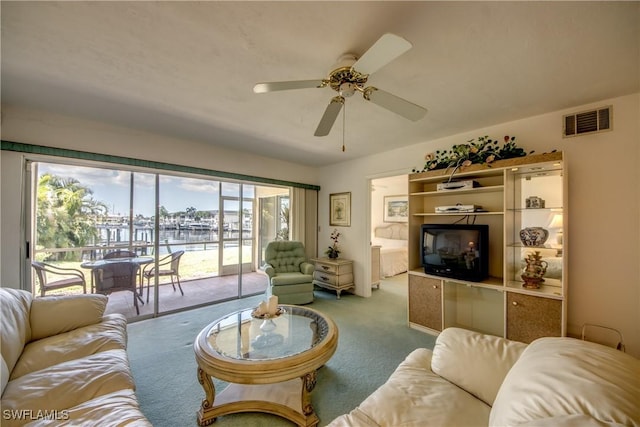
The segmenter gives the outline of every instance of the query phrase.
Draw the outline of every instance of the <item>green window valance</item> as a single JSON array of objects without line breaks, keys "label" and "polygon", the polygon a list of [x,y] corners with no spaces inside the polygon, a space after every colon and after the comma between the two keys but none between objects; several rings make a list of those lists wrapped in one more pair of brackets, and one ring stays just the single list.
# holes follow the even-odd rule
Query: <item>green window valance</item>
[{"label": "green window valance", "polygon": [[1,150],[11,151],[77,159],[102,162],[154,169],[197,174],[219,178],[225,178],[234,180],[251,181],[249,182],[295,187],[319,191],[320,187],[316,185],[293,182],[268,178],[200,168],[168,163],[137,159],[127,157],[111,155],[59,148],[28,144],[1,140]]}]

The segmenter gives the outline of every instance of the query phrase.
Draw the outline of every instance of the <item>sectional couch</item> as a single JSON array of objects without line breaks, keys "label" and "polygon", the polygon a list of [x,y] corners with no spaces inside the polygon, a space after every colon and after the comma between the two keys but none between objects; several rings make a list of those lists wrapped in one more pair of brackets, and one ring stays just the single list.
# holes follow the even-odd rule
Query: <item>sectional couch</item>
[{"label": "sectional couch", "polygon": [[361,427],[384,426],[392,427],[463,426],[529,426],[552,427],[640,426],[640,360],[613,348],[571,338],[541,338],[528,345],[493,336],[481,334],[457,328],[447,328],[438,336],[434,350],[418,349],[409,354],[387,381],[350,413],[341,416],[331,422],[328,427]]},{"label": "sectional couch", "polygon": [[152,426],[140,410],[134,391],[135,387],[126,351],[126,319],[120,314],[103,315],[108,298],[102,295],[55,296],[36,298],[28,292],[0,287],[1,318],[0,322],[1,356],[2,416],[1,423],[2,427],[21,426],[70,425],[115,426]]}]

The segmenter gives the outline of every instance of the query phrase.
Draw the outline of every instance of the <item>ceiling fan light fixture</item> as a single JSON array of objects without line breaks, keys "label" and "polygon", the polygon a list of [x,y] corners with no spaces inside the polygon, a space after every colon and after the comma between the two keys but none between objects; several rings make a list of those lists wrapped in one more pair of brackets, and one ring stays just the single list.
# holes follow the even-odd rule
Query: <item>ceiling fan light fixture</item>
[{"label": "ceiling fan light fixture", "polygon": [[340,95],[346,98],[351,97],[355,93],[358,88],[356,84],[349,82],[345,82],[340,85],[339,90]]}]

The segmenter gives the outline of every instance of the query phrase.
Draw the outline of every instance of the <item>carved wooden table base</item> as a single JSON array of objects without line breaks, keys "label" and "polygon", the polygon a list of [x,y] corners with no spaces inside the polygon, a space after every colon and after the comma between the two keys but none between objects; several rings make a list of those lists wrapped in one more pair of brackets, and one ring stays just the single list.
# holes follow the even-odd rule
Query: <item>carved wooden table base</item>
[{"label": "carved wooden table base", "polygon": [[307,374],[302,377],[274,384],[251,385],[230,383],[223,391],[216,396],[212,378],[198,367],[198,379],[204,390],[206,395],[198,412],[198,425],[203,426],[211,425],[220,416],[236,413],[249,412],[259,412],[270,413],[285,418],[302,427],[316,427],[320,421],[311,403],[311,393],[316,383],[316,371]]}]

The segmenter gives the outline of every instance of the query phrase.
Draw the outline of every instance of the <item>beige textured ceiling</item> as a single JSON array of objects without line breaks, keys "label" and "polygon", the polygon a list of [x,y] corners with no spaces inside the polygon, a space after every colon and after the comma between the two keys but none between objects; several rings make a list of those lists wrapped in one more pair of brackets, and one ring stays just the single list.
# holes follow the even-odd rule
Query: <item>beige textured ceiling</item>
[{"label": "beige textured ceiling", "polygon": [[[244,150],[310,165],[324,165],[525,117],[640,91],[640,2],[116,2],[1,2],[2,103],[45,109]],[[342,121],[340,117],[328,137],[312,136],[329,100],[337,93],[328,88],[254,94],[251,89],[256,82],[324,78],[341,55],[350,52],[361,55],[386,31],[409,39],[413,48],[371,76],[368,83],[428,108],[426,118],[413,123],[366,101],[357,94],[346,102],[346,152],[342,153]]]}]

